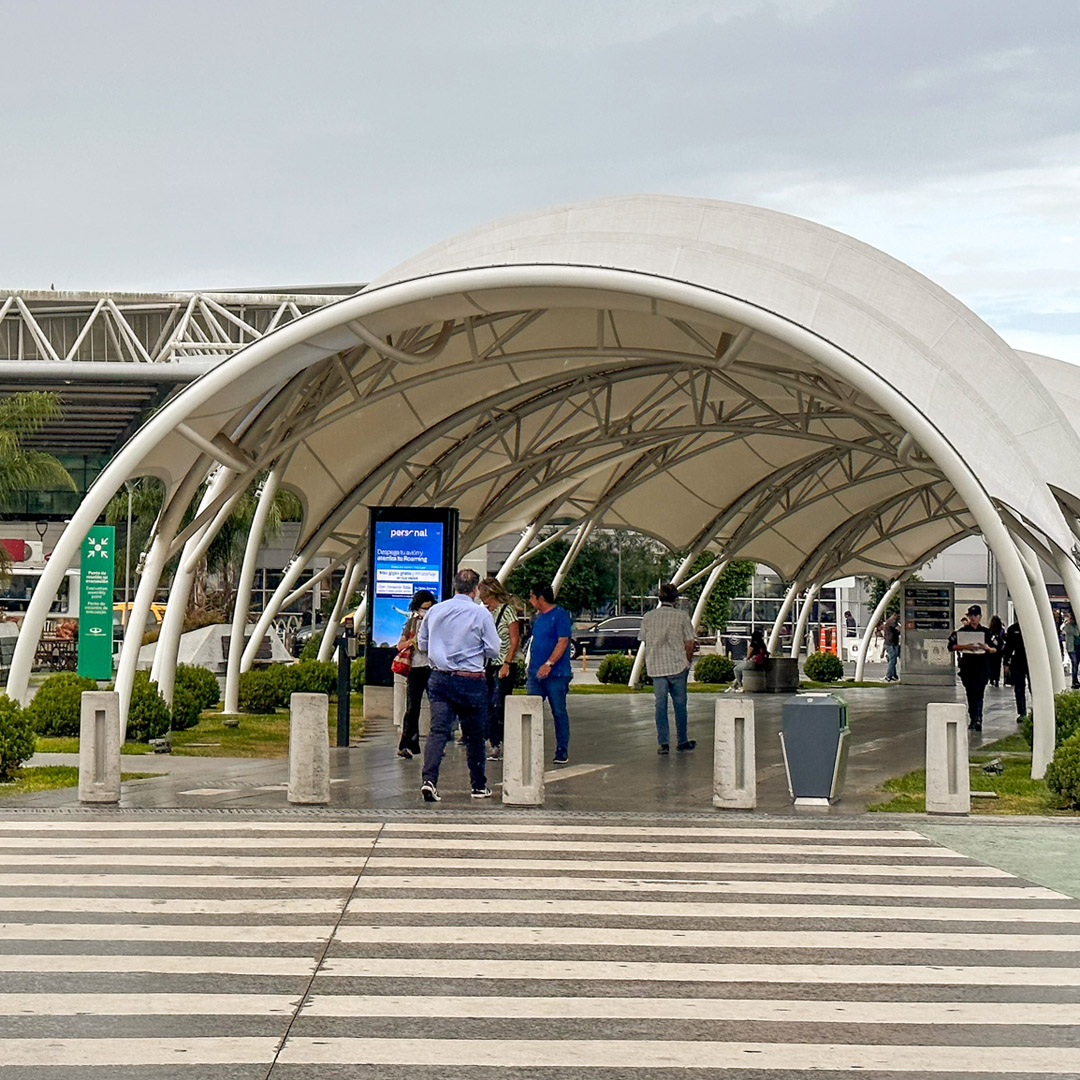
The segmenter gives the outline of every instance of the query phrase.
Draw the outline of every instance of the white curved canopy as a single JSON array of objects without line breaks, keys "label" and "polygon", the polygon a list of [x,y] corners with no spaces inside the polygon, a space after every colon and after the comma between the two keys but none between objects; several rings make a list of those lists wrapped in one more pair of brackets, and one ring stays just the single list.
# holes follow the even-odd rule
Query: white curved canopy
[{"label": "white curved canopy", "polygon": [[[497,222],[430,249],[388,273],[358,294],[307,315],[248,346],[180,393],[140,430],[101,475],[53,556],[59,574],[82,534],[127,477],[157,474],[184,505],[210,466],[224,466],[205,511],[172,542],[174,551],[267,467],[303,500],[305,512],[297,563],[362,550],[369,504],[452,505],[461,510],[462,550],[537,522],[584,522],[642,530],[677,548],[757,559],[791,580],[810,582],[863,571],[895,579],[962,535],[980,529],[997,554],[1032,641],[1042,628],[1033,585],[1009,530],[1066,565],[1080,600],[1080,581],[1073,558],[1080,434],[1058,403],[1080,400],[1077,372],[1019,356],[960,302],[907,266],[847,236],[803,220],[758,208],[695,199],[639,196],[601,200]],[[1045,659],[1035,699],[1048,716],[1051,669]],[[20,653],[8,684],[21,696],[26,664]],[[1035,758],[1046,759],[1053,732],[1040,724]]]}]

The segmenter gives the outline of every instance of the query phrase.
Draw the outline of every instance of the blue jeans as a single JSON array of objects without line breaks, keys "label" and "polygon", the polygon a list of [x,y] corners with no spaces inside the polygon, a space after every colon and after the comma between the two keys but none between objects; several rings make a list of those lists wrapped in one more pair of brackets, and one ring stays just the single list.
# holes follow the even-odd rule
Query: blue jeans
[{"label": "blue jeans", "polygon": [[676,675],[664,676],[652,676],[653,682],[655,706],[655,720],[659,745],[670,744],[667,698],[670,695],[674,711],[678,745],[688,742],[687,727],[687,682],[689,670]]},{"label": "blue jeans", "polygon": [[570,732],[569,718],[566,705],[566,700],[571,677],[550,675],[546,678],[540,679],[533,673],[528,674],[526,690],[528,694],[540,696],[549,702],[554,722],[556,745],[556,756],[565,756],[568,751]]},{"label": "blue jeans", "polygon": [[423,779],[437,784],[439,772],[446,744],[450,740],[453,720],[459,720],[467,751],[467,758],[473,789],[483,789],[486,785],[485,758],[485,743],[489,704],[489,696],[486,678],[470,678],[432,670],[427,687],[431,711],[431,725],[424,749]]},{"label": "blue jeans", "polygon": [[899,645],[885,644],[885,653],[888,663],[886,678],[891,680],[897,678],[897,674],[896,667],[899,654]]}]

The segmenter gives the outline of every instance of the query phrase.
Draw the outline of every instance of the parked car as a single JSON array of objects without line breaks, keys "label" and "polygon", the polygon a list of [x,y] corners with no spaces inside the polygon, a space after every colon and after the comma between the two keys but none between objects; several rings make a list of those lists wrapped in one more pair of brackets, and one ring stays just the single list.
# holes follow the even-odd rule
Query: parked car
[{"label": "parked car", "polygon": [[577,632],[570,640],[569,647],[571,660],[577,657],[584,651],[591,655],[621,652],[636,650],[639,644],[638,635],[642,621],[642,615],[620,615],[601,621],[584,631]]}]

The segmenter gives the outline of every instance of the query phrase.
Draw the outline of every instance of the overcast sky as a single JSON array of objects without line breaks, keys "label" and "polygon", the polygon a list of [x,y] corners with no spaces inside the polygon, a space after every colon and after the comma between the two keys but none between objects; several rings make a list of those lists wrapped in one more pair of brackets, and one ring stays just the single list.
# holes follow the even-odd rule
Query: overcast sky
[{"label": "overcast sky", "polygon": [[274,0],[0,0],[3,34],[0,195],[4,206],[0,275],[2,288],[171,289],[366,281],[428,245],[501,215],[589,197],[645,191],[729,199],[780,209],[841,229],[907,262],[960,297],[1014,345],[1080,362],[1080,4],[1071,0],[312,0],[303,3]]}]

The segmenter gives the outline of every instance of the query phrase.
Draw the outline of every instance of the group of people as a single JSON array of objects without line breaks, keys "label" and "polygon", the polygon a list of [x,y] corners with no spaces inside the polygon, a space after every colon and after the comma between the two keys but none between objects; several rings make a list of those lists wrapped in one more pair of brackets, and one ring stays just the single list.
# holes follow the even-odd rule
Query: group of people
[{"label": "group of people", "polygon": [[[409,657],[406,698],[398,756],[407,760],[423,754],[421,796],[428,802],[439,802],[438,779],[446,744],[451,741],[455,724],[460,726],[461,740],[466,749],[473,798],[482,799],[493,795],[486,778],[486,761],[501,758],[505,721],[505,700],[517,684],[517,661],[524,639],[519,611],[502,584],[495,577],[482,580],[476,572],[465,568],[453,576],[453,597],[440,603],[430,591],[420,590],[413,595],[397,651]],[[556,727],[555,764],[568,763],[570,730],[566,701],[571,676],[569,649],[572,624],[569,614],[555,603],[550,585],[535,583],[528,599],[534,611],[527,662],[527,690],[549,702]],[[422,751],[419,739],[420,710],[425,692],[430,702],[431,726]]]}]

